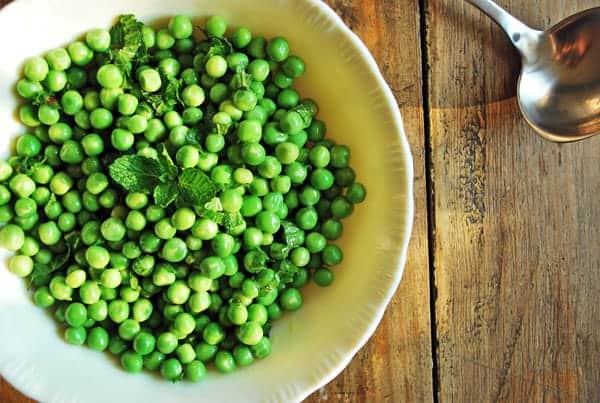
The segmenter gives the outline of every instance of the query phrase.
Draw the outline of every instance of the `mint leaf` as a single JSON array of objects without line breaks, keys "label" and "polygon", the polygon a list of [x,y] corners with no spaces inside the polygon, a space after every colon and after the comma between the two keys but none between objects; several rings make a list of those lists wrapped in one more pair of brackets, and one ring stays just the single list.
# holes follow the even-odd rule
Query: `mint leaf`
[{"label": "mint leaf", "polygon": [[227,135],[231,127],[231,124],[227,124],[217,123],[213,126],[215,126],[216,133],[220,135]]},{"label": "mint leaf", "polygon": [[35,168],[44,164],[46,158],[42,156],[31,157],[23,156],[14,156],[10,157],[8,161],[13,168],[17,173],[21,173],[30,176]]},{"label": "mint leaf", "polygon": [[39,287],[48,284],[52,277],[52,273],[62,269],[67,265],[71,257],[75,252],[79,246],[80,242],[80,234],[77,230],[65,235],[64,240],[66,248],[65,252],[57,256],[55,260],[47,264],[35,263],[33,270],[29,277],[29,285],[35,287]]},{"label": "mint leaf", "polygon": [[141,289],[138,278],[132,275],[130,278],[129,285],[134,291],[141,290]]},{"label": "mint leaf", "polygon": [[214,196],[211,200],[206,203],[200,208],[197,207],[196,210],[199,216],[209,219],[222,226],[225,218],[225,213],[223,212],[223,208],[219,198]]},{"label": "mint leaf", "polygon": [[289,221],[283,221],[282,224],[284,234],[284,238],[287,246],[289,250],[300,246],[304,243],[305,235],[304,231]]},{"label": "mint leaf", "polygon": [[245,220],[240,212],[234,213],[225,213],[222,225],[223,225],[228,233],[230,233],[234,231],[241,226],[245,224]]},{"label": "mint leaf", "polygon": [[198,127],[199,132],[205,134],[211,132],[213,129],[213,125],[212,120],[214,115],[218,112],[215,107],[212,103],[208,103],[208,104],[204,110],[204,115],[202,120]]},{"label": "mint leaf", "polygon": [[205,210],[201,212],[200,216],[203,217],[207,218],[211,220],[220,225],[222,225],[225,219],[225,213],[211,210]]},{"label": "mint leaf", "polygon": [[250,251],[245,255],[243,264],[247,271],[251,273],[257,273],[266,268],[266,263],[269,259],[268,255],[260,248],[257,248]]},{"label": "mint leaf", "polygon": [[286,284],[293,282],[294,278],[297,273],[299,269],[292,262],[287,259],[280,261],[276,267],[275,271],[279,276],[281,283]]},{"label": "mint leaf", "polygon": [[304,128],[308,128],[312,122],[313,118],[312,111],[310,107],[304,104],[300,104],[290,110],[298,113],[302,119]]},{"label": "mint leaf", "polygon": [[276,260],[282,260],[288,257],[290,250],[290,249],[287,244],[285,244],[278,242],[273,242],[270,246],[269,252],[271,257]]},{"label": "mint leaf", "polygon": [[177,185],[175,181],[170,181],[165,183],[161,183],[154,188],[153,195],[155,203],[161,207],[165,208],[169,205],[176,200],[179,195],[179,190]]},{"label": "mint leaf", "polygon": [[225,57],[233,52],[233,47],[231,43],[227,39],[220,37],[210,36],[210,46],[205,56],[205,62],[212,56],[219,55]]},{"label": "mint leaf", "polygon": [[111,37],[111,42],[110,57],[113,63],[122,69],[126,77],[130,76],[133,69],[133,63],[136,62],[144,63],[149,57],[146,47],[143,41],[142,29],[144,24],[138,21],[132,14],[120,16],[119,21],[110,29]]},{"label": "mint leaf", "polygon": [[29,277],[29,282],[30,286],[36,287],[40,287],[48,284],[51,279],[51,274],[55,271],[51,265],[47,264],[35,263],[32,271]]},{"label": "mint leaf", "polygon": [[185,142],[186,144],[197,145],[201,145],[200,134],[197,128],[190,128],[186,134],[185,137]]},{"label": "mint leaf", "polygon": [[126,155],[115,160],[109,167],[109,174],[114,181],[130,192],[139,192],[147,194],[152,194],[155,187],[161,183],[161,179],[165,172],[161,168],[159,160],[135,155]]},{"label": "mint leaf", "polygon": [[250,84],[252,81],[252,76],[246,72],[243,67],[237,69],[230,82],[230,86],[233,91],[240,89],[245,89],[249,88]]},{"label": "mint leaf", "polygon": [[160,143],[157,148],[158,154],[158,160],[160,164],[162,170],[168,174],[169,179],[173,180],[178,176],[179,170],[173,161],[164,143]]},{"label": "mint leaf", "polygon": [[178,179],[180,193],[184,200],[184,201],[196,206],[201,206],[208,202],[215,196],[217,189],[216,187],[209,177],[201,170],[197,168],[188,168],[183,169]]},{"label": "mint leaf", "polygon": [[167,84],[163,88],[162,92],[159,94],[152,94],[142,91],[140,91],[137,95],[149,103],[154,111],[160,116],[174,109],[177,104],[183,105],[180,95],[180,91],[182,86],[181,81],[173,78],[170,78]]},{"label": "mint leaf", "polygon": [[36,106],[40,106],[44,104],[53,105],[53,106],[57,106],[58,102],[51,91],[45,89],[40,93],[35,95],[35,96],[32,100],[32,104]]},{"label": "mint leaf", "polygon": [[214,212],[221,212],[224,210],[221,202],[219,198],[218,197],[214,197],[206,203],[203,207],[208,210],[210,210]]}]

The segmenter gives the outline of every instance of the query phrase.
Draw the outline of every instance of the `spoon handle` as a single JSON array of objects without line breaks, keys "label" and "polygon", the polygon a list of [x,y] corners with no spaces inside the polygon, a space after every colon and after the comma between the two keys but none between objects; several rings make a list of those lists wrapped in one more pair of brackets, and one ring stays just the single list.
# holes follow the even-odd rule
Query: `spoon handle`
[{"label": "spoon handle", "polygon": [[502,8],[492,0],[465,0],[469,3],[478,8],[482,11],[498,24],[506,33],[513,44],[520,52],[524,58],[529,58],[534,51],[543,32],[534,30],[529,27]]}]

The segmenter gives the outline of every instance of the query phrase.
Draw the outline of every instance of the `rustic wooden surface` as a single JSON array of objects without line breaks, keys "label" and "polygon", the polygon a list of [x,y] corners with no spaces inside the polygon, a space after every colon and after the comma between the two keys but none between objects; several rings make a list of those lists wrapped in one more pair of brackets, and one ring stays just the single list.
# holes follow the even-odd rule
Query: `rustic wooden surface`
[{"label": "rustic wooden surface", "polygon": [[427,228],[423,117],[421,81],[420,22],[419,3],[414,0],[361,1],[353,0],[330,0],[327,1],[349,26],[366,44],[376,59],[399,104],[415,161],[415,192],[416,214],[408,261],[402,282],[375,335],[357,355],[347,369],[331,383],[307,400],[311,403],[327,401],[334,402],[432,402],[432,369]]},{"label": "rustic wooden surface", "polygon": [[[596,402],[600,400],[599,324],[600,244],[600,137],[574,144],[556,145],[538,138],[520,116],[514,96],[519,63],[502,32],[480,13],[460,0],[429,0],[427,6],[429,132],[433,205],[435,236],[431,241],[434,266],[436,357],[435,392],[439,401]],[[500,4],[532,26],[546,28],[578,10],[600,5],[598,0],[498,0]]]},{"label": "rustic wooden surface", "polygon": [[[417,211],[406,271],[399,289],[375,335],[341,375],[306,401],[311,402],[534,402],[600,402],[600,331],[600,221],[600,137],[569,145],[555,145],[539,139],[520,117],[514,96],[519,62],[500,29],[464,2],[453,0],[326,0],[373,52],[400,105],[415,160],[415,196]],[[545,28],[577,10],[599,5],[597,0],[498,0],[530,25]],[[0,380],[0,402],[19,403],[31,401]]]}]

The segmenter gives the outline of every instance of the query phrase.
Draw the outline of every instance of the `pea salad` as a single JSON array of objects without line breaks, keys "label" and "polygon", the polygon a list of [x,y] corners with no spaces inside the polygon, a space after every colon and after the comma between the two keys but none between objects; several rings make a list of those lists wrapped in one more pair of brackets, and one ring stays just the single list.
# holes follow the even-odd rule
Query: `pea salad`
[{"label": "pea salad", "polygon": [[202,29],[194,26],[189,16],[172,16],[166,28],[155,30],[132,15],[122,15],[111,29],[91,29],[82,39],[27,60],[15,89],[23,100],[18,113],[25,130],[15,141],[12,155],[0,165],[0,246],[14,253],[7,261],[8,271],[26,280],[36,306],[50,309],[64,331],[65,342],[117,355],[125,372],[158,371],[166,380],[198,382],[206,376],[208,366],[226,374],[268,356],[272,350],[269,335],[273,323],[287,311],[299,310],[303,303],[302,287],[311,281],[324,288],[334,282],[334,268],[343,261],[343,252],[334,242],[343,235],[343,221],[366,196],[366,191],[349,165],[350,149],[326,137],[326,124],[317,118],[318,104],[293,90],[294,80],[305,73],[305,61],[291,53],[288,41],[282,37],[267,39],[243,27],[228,30],[226,21],[217,15],[208,19]]}]

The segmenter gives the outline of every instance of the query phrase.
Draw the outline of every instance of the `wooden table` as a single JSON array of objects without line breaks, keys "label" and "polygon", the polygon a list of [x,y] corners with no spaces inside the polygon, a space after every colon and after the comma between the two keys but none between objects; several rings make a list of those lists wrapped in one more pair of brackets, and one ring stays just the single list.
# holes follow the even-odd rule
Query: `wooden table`
[{"label": "wooden table", "polygon": [[[416,216],[405,276],[375,335],[339,377],[309,398],[307,402],[426,402],[431,401],[484,402],[507,401],[513,402],[600,401],[600,153],[600,137],[574,144],[556,145],[538,138],[520,116],[514,95],[520,60],[498,27],[461,0],[327,0],[332,7],[371,49],[399,103],[414,156]],[[547,27],[578,10],[599,5],[598,0],[502,0],[498,1],[534,27]],[[11,403],[30,401],[5,383],[0,381],[0,402]]]}]

